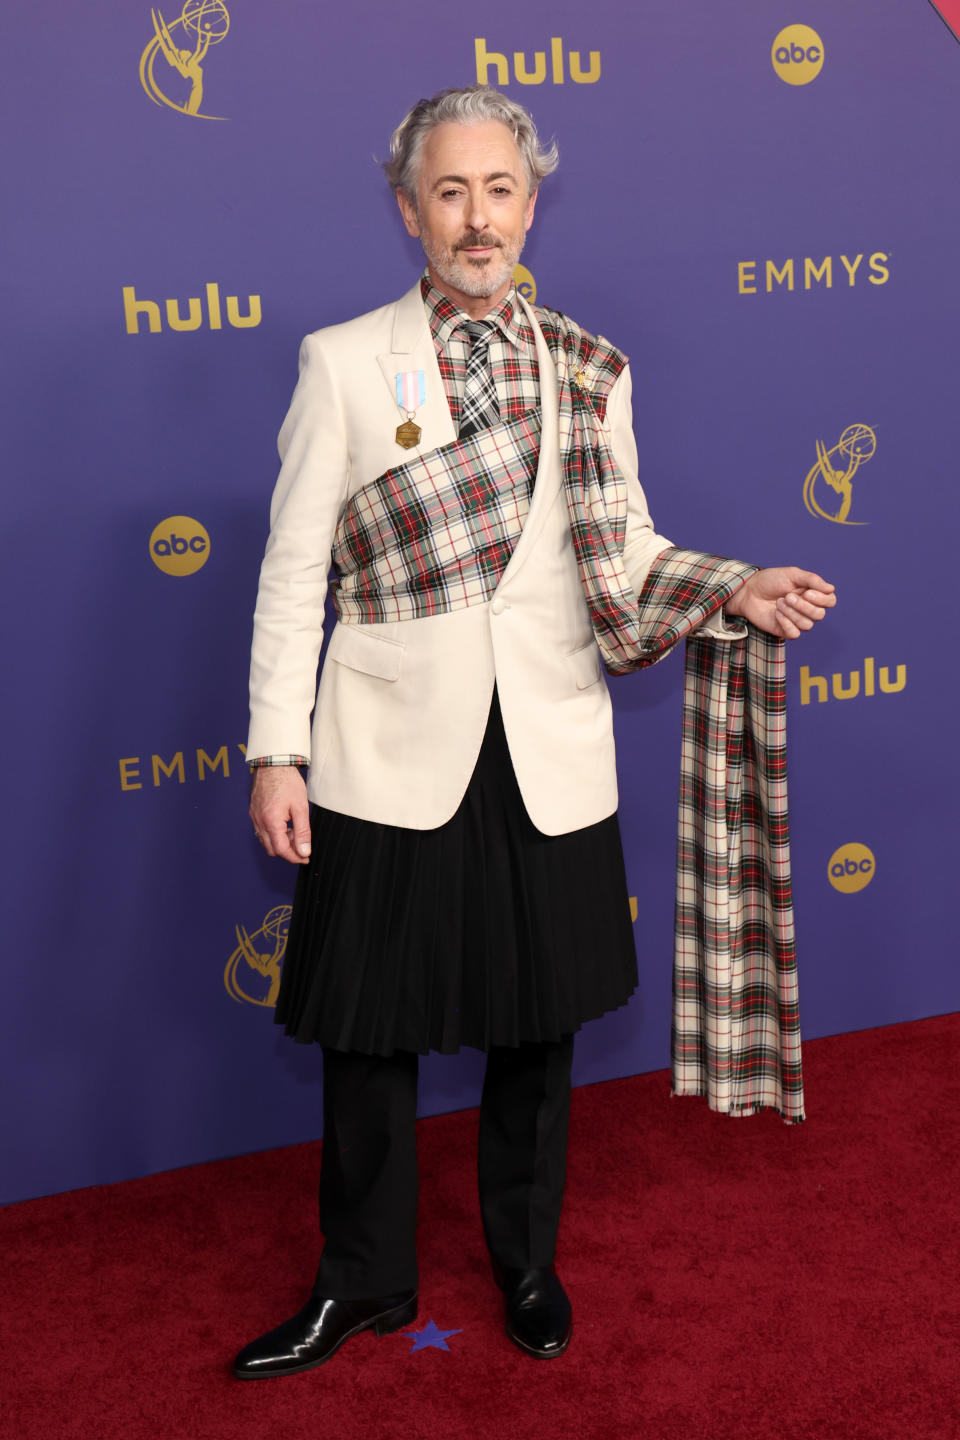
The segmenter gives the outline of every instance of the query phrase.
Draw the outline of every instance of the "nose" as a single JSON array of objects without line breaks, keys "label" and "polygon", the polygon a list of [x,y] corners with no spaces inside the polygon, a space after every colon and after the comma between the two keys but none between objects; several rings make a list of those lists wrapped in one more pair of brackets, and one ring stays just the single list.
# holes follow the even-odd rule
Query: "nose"
[{"label": "nose", "polygon": [[486,194],[482,183],[470,188],[467,220],[470,228],[480,233],[488,228],[488,219],[486,207]]}]

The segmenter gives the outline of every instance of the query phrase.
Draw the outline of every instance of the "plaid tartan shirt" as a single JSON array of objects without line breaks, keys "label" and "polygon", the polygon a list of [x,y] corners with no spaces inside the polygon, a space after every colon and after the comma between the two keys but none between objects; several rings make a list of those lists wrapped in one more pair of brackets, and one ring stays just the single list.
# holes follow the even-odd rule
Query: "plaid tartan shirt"
[{"label": "plaid tartan shirt", "polygon": [[[502,421],[511,422],[539,408],[540,394],[535,337],[524,312],[517,302],[515,288],[511,289],[499,306],[483,318],[497,326],[497,331],[491,339],[488,354]],[[421,280],[421,289],[447,399],[455,429],[459,431],[465,375],[471,346],[461,327],[470,318],[433,286],[425,273]]]}]

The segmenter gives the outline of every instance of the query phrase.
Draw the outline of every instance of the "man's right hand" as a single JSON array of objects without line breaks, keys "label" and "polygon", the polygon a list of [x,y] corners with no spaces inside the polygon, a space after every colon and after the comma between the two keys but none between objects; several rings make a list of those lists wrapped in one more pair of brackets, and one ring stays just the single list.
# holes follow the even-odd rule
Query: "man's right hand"
[{"label": "man's right hand", "polygon": [[262,766],[253,771],[249,813],[258,839],[268,855],[286,860],[291,864],[308,864],[311,848],[311,835],[306,784],[296,766]]}]

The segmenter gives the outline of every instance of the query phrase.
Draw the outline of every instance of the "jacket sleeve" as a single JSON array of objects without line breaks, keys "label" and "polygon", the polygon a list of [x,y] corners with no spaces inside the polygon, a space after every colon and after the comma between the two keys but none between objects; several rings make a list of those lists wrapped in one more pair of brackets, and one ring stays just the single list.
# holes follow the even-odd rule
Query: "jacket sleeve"
[{"label": "jacket sleeve", "polygon": [[281,467],[270,507],[270,532],[262,564],[255,613],[250,675],[250,726],[246,759],[282,754],[310,757],[310,721],[315,699],[316,675],[323,635],[324,607],[334,534],[350,479],[350,462],[344,415],[321,333],[305,337],[300,349],[298,382],[278,439]]},{"label": "jacket sleeve", "polygon": [[638,476],[638,454],[632,420],[632,381],[628,365],[616,381],[608,398],[606,421],[613,455],[626,482],[627,508],[624,560],[627,575],[634,590],[639,595],[655,557],[674,543],[656,532]]}]

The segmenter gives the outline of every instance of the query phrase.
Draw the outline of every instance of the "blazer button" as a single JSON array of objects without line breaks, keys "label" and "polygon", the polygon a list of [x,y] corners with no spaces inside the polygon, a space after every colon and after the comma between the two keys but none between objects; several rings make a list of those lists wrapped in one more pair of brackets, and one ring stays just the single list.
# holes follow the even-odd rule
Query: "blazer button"
[{"label": "blazer button", "polygon": [[501,615],[509,607],[503,599],[497,597],[492,601],[491,608],[493,615]]}]

